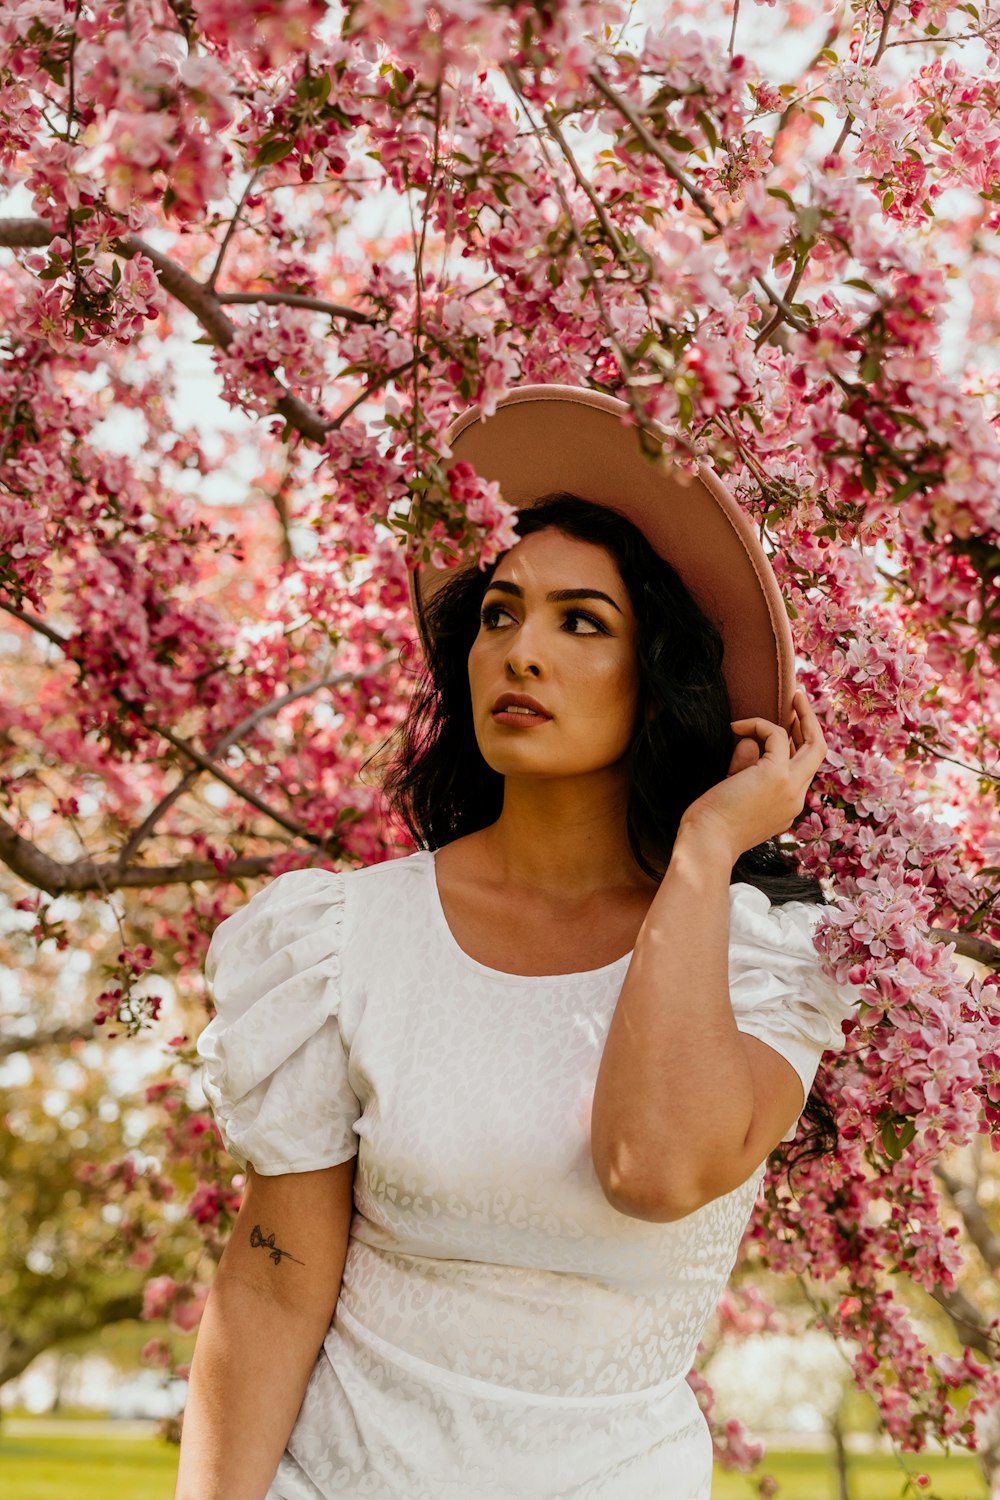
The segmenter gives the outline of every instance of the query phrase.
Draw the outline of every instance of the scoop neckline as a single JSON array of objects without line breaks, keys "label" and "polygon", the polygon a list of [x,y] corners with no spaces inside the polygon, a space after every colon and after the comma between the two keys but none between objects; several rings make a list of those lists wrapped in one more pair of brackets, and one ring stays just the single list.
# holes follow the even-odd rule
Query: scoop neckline
[{"label": "scoop neckline", "polygon": [[431,904],[434,921],[445,944],[454,957],[470,969],[492,979],[521,984],[550,983],[586,979],[612,974],[626,966],[634,954],[634,947],[611,963],[595,968],[550,974],[534,975],[517,974],[485,965],[464,950],[451,930],[441,900],[436,871],[436,850],[423,851],[430,889]]}]

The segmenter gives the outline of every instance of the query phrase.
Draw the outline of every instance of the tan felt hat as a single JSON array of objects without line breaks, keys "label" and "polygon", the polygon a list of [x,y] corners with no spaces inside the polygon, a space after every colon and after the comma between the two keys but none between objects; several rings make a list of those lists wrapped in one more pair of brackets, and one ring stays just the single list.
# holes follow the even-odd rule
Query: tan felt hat
[{"label": "tan felt hat", "polygon": [[[499,482],[502,498],[520,510],[553,491],[566,491],[622,514],[640,529],[657,552],[671,564],[704,612],[718,625],[724,641],[723,666],[735,719],[761,717],[789,728],[794,687],[794,652],[788,617],[775,575],[753,525],[719,477],[704,465],[695,477],[644,455],[636,429],[621,420],[630,414],[628,403],[592,389],[553,384],[523,385],[499,400],[494,414],[482,420],[478,406],[468,409],[451,425],[445,438],[453,456],[445,466],[465,460],[486,480]],[[427,628],[423,606],[451,571],[421,564],[409,574],[414,614],[425,642]],[[666,443],[666,434],[652,422],[645,429],[656,443]]]}]

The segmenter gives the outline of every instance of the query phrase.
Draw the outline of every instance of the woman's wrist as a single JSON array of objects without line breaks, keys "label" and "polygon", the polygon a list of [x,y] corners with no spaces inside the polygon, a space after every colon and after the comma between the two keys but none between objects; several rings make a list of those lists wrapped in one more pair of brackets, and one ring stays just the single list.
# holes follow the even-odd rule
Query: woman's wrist
[{"label": "woman's wrist", "polygon": [[681,818],[674,844],[674,854],[691,851],[697,855],[699,862],[704,862],[724,868],[727,878],[743,850],[734,848],[734,841],[731,833],[719,819],[711,814],[686,812]]}]

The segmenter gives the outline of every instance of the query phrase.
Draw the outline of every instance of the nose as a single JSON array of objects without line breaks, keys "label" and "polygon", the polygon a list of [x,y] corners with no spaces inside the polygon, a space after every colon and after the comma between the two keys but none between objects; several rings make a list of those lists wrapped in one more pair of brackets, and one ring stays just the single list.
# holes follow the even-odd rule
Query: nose
[{"label": "nose", "polygon": [[513,677],[522,677],[531,676],[536,678],[541,676],[541,669],[537,662],[521,652],[508,655],[505,666],[508,674]]},{"label": "nose", "polygon": [[543,674],[540,660],[541,654],[534,642],[534,636],[537,632],[523,625],[517,631],[515,640],[510,643],[505,662],[505,670],[508,676],[521,678],[528,677],[538,678]]},{"label": "nose", "polygon": [[547,643],[545,639],[547,624],[538,611],[526,612],[520,623],[509,632],[505,662],[505,673],[509,678],[536,679],[545,676],[544,663]]}]

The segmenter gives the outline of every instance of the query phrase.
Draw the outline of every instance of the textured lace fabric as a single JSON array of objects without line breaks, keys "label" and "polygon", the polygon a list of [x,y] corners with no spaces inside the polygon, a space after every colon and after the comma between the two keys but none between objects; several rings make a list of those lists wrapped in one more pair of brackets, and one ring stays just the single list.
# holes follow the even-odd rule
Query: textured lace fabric
[{"label": "textured lace fabric", "polygon": [[[684,1377],[734,1262],[763,1173],[676,1223],[655,1224],[623,1216],[607,1203],[593,1170],[589,1134],[591,1102],[602,1050],[630,955],[597,970],[551,976],[518,977],[482,966],[457,945],[440,906],[432,852],[346,873],[300,869],[277,877],[216,929],[205,965],[217,1012],[198,1040],[205,1092],[230,1154],[263,1175],[319,1169],[358,1155],[353,1218],[340,1298],[267,1500],[331,1500],[344,1495],[419,1500],[708,1500],[711,1471],[709,1431]],[[824,975],[810,938],[820,908],[796,903],[772,909],[763,893],[740,883],[730,888],[730,990],[739,1028],[771,1045],[792,1063],[808,1093],[822,1051],[843,1045],[840,1022],[852,1014],[857,994]]]}]

